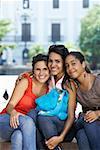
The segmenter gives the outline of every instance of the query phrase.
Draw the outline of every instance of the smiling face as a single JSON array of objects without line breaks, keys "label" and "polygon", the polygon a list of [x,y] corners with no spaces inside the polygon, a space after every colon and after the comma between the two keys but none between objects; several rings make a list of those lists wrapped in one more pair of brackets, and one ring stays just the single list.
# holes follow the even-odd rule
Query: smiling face
[{"label": "smiling face", "polygon": [[71,55],[68,55],[65,60],[66,71],[70,77],[74,79],[78,79],[82,74],[85,70],[85,63],[83,62],[82,64],[75,56]]},{"label": "smiling face", "polygon": [[39,62],[35,63],[34,68],[34,76],[38,82],[39,81],[41,83],[45,83],[49,78],[49,70],[45,61],[37,61]]},{"label": "smiling face", "polygon": [[54,52],[52,52],[49,54],[48,65],[50,71],[50,75],[51,74],[58,77],[59,78],[63,76],[64,74],[63,60],[62,59],[60,55]]}]

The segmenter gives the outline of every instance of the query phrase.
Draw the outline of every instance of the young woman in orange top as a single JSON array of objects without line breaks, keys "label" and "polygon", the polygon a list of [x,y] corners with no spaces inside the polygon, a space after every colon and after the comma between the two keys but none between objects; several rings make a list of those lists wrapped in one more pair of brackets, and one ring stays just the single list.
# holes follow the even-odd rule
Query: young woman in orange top
[{"label": "young woman in orange top", "polygon": [[[47,65],[47,56],[45,55],[40,54],[34,57],[33,56],[32,67],[32,72],[33,74],[30,78],[28,75],[24,75],[25,79],[24,77],[16,86],[14,90],[10,100],[6,108],[1,112],[0,117],[0,138],[7,140],[11,140],[11,135],[13,139],[13,137],[12,134],[19,133],[17,134],[21,133],[22,137],[21,141],[18,142],[17,145],[18,143],[17,149],[20,150],[36,150],[36,128],[33,120],[27,114],[30,110],[35,108],[35,99],[40,96],[48,92],[47,83],[47,81],[49,77],[49,71]],[[12,150],[16,150],[16,145],[13,143],[16,143],[16,141],[12,140]],[[18,131],[16,130],[20,131],[20,132],[16,132]]]}]

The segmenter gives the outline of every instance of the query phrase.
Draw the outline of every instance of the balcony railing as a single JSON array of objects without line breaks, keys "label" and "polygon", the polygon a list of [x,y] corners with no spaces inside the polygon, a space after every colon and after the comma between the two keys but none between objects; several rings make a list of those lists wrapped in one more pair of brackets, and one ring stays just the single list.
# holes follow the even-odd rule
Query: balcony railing
[{"label": "balcony railing", "polygon": [[[58,41],[55,39],[55,42],[62,42],[65,40],[65,36],[60,36],[60,40]],[[48,36],[48,42],[54,42],[52,39],[52,36]]]},{"label": "balcony railing", "polygon": [[[0,41],[4,42],[24,42],[22,40],[22,36],[7,36]],[[35,42],[35,36],[31,36],[31,40],[27,42]]]}]

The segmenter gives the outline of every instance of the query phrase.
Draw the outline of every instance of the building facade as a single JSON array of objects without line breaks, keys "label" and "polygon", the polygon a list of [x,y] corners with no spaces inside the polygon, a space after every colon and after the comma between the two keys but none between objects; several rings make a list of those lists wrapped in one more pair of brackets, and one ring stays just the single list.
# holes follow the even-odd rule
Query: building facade
[{"label": "building facade", "polygon": [[5,43],[15,43],[17,46],[16,50],[13,53],[17,63],[22,63],[23,49],[28,48],[33,44],[37,44],[42,45],[47,49],[50,44],[57,43],[61,43],[65,44],[69,42],[74,43],[74,44],[78,42],[78,38],[80,33],[80,21],[83,16],[87,13],[88,9],[92,7],[95,4],[100,4],[100,0],[0,0],[0,19],[10,19],[12,23],[12,31],[0,42]]}]

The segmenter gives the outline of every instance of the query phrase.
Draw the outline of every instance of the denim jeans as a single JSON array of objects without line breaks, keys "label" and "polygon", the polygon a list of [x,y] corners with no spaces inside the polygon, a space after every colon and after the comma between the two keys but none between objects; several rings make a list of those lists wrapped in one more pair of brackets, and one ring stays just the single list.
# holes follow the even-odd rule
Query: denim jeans
[{"label": "denim jeans", "polygon": [[[39,115],[38,118],[38,122],[39,128],[42,133],[43,134],[45,139],[47,140],[54,136],[58,136],[62,131],[64,129],[65,121],[60,120],[58,117],[54,116],[52,117]],[[71,142],[74,137],[76,132],[75,133],[75,128],[73,127],[68,133],[65,138],[64,141],[69,142]],[[55,150],[58,149],[56,146]]]},{"label": "denim jeans", "polygon": [[100,121],[97,120],[91,123],[89,123],[85,122],[83,116],[80,116],[78,120],[76,122],[75,126],[77,131],[76,135],[77,143],[78,141],[79,150],[85,150],[83,149],[88,150],[100,150]]},{"label": "denim jeans", "polygon": [[36,126],[36,140],[37,150],[44,150],[48,148],[46,147],[44,138],[41,132],[38,127],[37,117],[38,115],[38,110],[36,109],[32,109],[27,115],[31,117],[34,121]]},{"label": "denim jeans", "polygon": [[[38,129],[37,120],[37,110],[33,109],[27,114],[27,115],[32,118],[36,126],[36,149],[39,150],[45,150],[46,149],[43,136],[42,135]],[[21,150],[21,146],[19,148],[19,144],[18,143],[20,143],[20,145],[22,145],[22,132],[20,130],[16,130],[16,132],[15,130],[11,136],[12,149],[13,148],[15,150]]]},{"label": "denim jeans", "polygon": [[[5,140],[11,140],[13,144],[12,146],[12,150],[19,150],[20,149],[20,150],[36,150],[36,127],[35,127],[34,121],[32,120],[32,118],[30,118],[29,116],[19,116],[19,127],[16,129],[10,127],[9,121],[10,122],[10,115],[9,114],[2,114],[2,115],[0,115],[0,136],[2,139],[5,139]],[[17,146],[16,145],[14,145],[14,143],[17,143]],[[17,136],[15,137],[15,133]],[[18,143],[20,143],[20,147]],[[18,143],[16,142],[17,139]],[[14,133],[14,131],[17,131]],[[18,146],[18,148],[16,148]],[[19,130],[19,131],[16,130]],[[11,137],[11,136],[13,136]],[[23,148],[21,149],[21,148]],[[20,132],[19,132],[20,131]],[[14,139],[13,139],[14,138]],[[15,141],[14,140],[15,140]],[[21,142],[22,141],[22,142]]]},{"label": "denim jeans", "polygon": [[15,130],[11,136],[11,150],[22,150],[23,148],[23,138],[21,130]]}]

